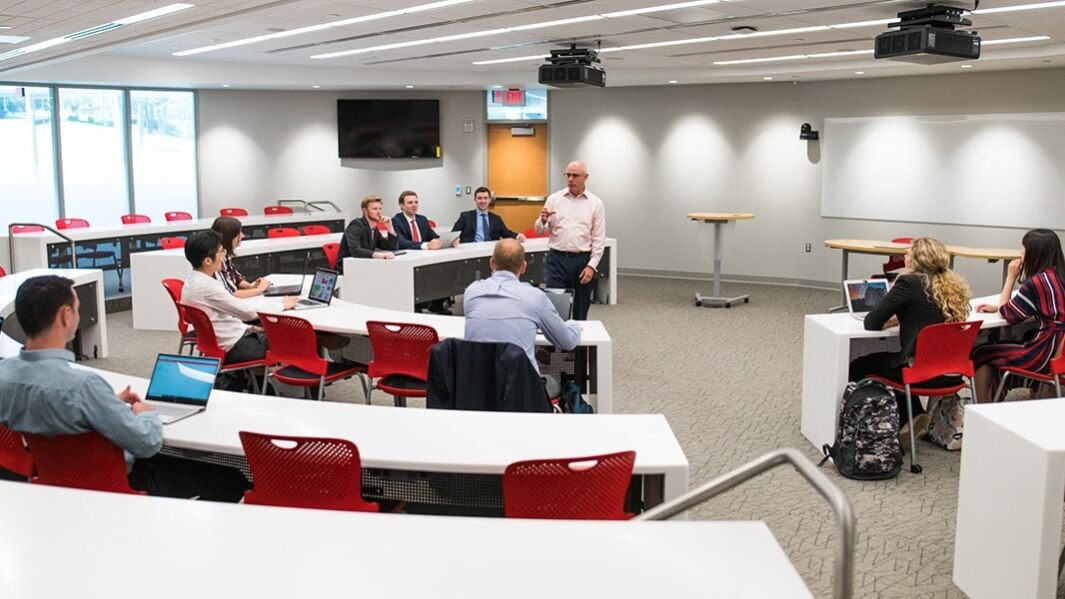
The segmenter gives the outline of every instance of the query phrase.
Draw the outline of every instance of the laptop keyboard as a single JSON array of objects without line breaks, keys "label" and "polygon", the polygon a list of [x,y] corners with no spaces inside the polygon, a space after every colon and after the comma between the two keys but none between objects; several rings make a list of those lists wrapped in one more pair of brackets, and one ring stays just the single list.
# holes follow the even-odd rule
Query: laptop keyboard
[{"label": "laptop keyboard", "polygon": [[173,404],[153,402],[149,402],[162,420],[179,418],[200,410],[200,408],[192,406],[186,406]]}]

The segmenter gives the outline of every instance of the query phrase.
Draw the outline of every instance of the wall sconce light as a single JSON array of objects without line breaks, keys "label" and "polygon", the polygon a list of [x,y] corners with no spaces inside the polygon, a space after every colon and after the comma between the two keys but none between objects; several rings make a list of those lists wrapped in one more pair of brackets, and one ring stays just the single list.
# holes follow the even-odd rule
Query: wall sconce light
[{"label": "wall sconce light", "polygon": [[815,141],[819,140],[819,132],[812,129],[812,126],[808,123],[803,123],[801,126],[799,139],[805,141]]}]

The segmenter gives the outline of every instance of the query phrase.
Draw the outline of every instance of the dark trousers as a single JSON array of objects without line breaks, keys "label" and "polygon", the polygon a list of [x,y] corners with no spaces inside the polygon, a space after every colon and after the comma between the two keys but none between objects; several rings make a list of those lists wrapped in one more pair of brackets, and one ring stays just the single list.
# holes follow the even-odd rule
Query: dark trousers
[{"label": "dark trousers", "polygon": [[[882,352],[862,356],[852,361],[849,367],[849,381],[857,381],[869,376],[876,376],[902,384],[902,366],[893,366],[902,362],[902,358],[899,353],[891,352]],[[912,408],[915,416],[925,412],[916,394],[911,393],[911,405],[907,407],[905,391],[895,391],[900,420],[900,426],[908,421],[909,408]],[[918,384],[923,388],[949,387],[959,384],[962,380],[958,377],[942,376]]]},{"label": "dark trousers", "polygon": [[133,467],[128,477],[131,487],[155,496],[186,498],[197,496],[204,500],[237,503],[243,496],[244,491],[251,485],[239,469],[161,454],[157,454],[151,458],[135,460]]},{"label": "dark trousers", "polygon": [[267,347],[267,340],[264,333],[249,331],[226,353],[224,363],[227,364],[258,360],[265,358]]},{"label": "dark trousers", "polygon": [[549,250],[545,265],[545,283],[547,287],[574,289],[573,320],[586,320],[591,298],[592,286],[595,282],[594,278],[587,284],[580,284],[580,277],[584,267],[588,264],[590,257],[590,252],[576,253],[566,253],[555,250]]}]

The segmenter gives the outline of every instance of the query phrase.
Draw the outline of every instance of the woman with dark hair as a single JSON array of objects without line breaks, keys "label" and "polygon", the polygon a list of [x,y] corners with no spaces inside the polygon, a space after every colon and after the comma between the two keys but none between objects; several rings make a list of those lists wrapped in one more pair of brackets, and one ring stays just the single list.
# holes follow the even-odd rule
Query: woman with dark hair
[{"label": "woman with dark hair", "polygon": [[248,282],[234,265],[235,251],[243,239],[242,224],[237,218],[223,216],[215,219],[211,228],[222,237],[222,245],[226,253],[221,269],[214,276],[221,281],[228,291],[236,297],[243,298],[258,296],[265,292],[271,283],[266,278],[260,278],[253,282]]},{"label": "woman with dark hair", "polygon": [[[1054,231],[1047,229],[1034,229],[1027,232],[1022,239],[1021,257],[1012,261],[1008,267],[1007,276],[998,304],[982,304],[976,307],[979,312],[997,312],[1012,325],[1033,317],[1038,326],[1029,339],[1022,343],[997,343],[980,346],[974,351],[973,358],[976,369],[976,389],[979,401],[991,401],[998,375],[998,366],[1012,366],[1039,372],[1046,372],[1049,362],[1062,351],[1062,344],[1065,339],[1065,262],[1059,237]],[[1022,281],[1016,296],[1012,295],[1013,287],[1018,280]]]}]

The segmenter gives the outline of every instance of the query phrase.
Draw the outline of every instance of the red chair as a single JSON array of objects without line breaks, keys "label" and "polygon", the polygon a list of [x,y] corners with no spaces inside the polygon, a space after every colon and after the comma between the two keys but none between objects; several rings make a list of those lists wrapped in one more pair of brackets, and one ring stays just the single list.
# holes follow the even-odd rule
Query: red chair
[{"label": "red chair", "polygon": [[[951,395],[968,386],[972,395],[972,402],[976,403],[976,395],[973,383],[974,367],[969,356],[981,325],[980,320],[961,323],[944,323],[926,326],[918,334],[913,365],[902,369],[902,383],[876,376],[868,376],[898,391],[905,390],[907,406],[912,406],[912,394],[933,397]],[[916,437],[924,431],[914,431],[913,410],[908,410],[910,433],[910,471],[916,474],[922,471],[921,465],[915,463]],[[945,387],[918,387],[920,383],[930,381],[941,376],[963,376],[969,381]]]},{"label": "red chair", "polygon": [[139,214],[127,214],[121,216],[121,220],[122,224],[140,224],[151,223],[151,220],[148,216]]},{"label": "red chair", "polygon": [[247,210],[242,208],[224,208],[220,210],[220,216],[239,217],[248,216],[249,214]]},{"label": "red chair", "polygon": [[435,229],[437,225],[435,221],[431,219],[427,219],[427,224],[428,222],[429,227]]},{"label": "red chair", "polygon": [[[219,346],[212,322],[206,312],[199,308],[185,303],[179,303],[187,321],[191,324],[196,334],[196,348],[205,356],[216,358],[221,361],[220,373],[247,370],[251,371],[266,365],[266,361],[262,359],[241,362],[225,363],[225,350]],[[252,385],[253,393],[259,394],[260,386],[254,372],[248,372]]]},{"label": "red chair", "polygon": [[253,481],[253,489],[245,492],[243,501],[248,504],[369,512],[379,512],[379,504],[362,499],[361,460],[356,444],[340,439],[269,435],[240,430],[239,434]]},{"label": "red chair", "polygon": [[329,234],[333,232],[328,226],[322,225],[307,225],[302,227],[302,231],[303,235],[312,235]]},{"label": "red chair", "polygon": [[286,206],[273,205],[264,207],[264,214],[268,216],[281,215],[292,215],[293,213],[292,208]]},{"label": "red chair", "polygon": [[56,228],[60,230],[83,228],[87,228],[91,225],[86,219],[76,218],[63,218],[55,220]]},{"label": "red chair", "polygon": [[520,461],[507,466],[503,478],[503,499],[505,516],[515,518],[621,520],[631,519],[632,515],[624,511],[625,498],[631,481],[635,459],[635,451],[626,451],[616,453],[584,457]]},{"label": "red chair", "polygon": [[162,284],[172,300],[178,315],[178,321],[177,326],[180,337],[179,354],[183,354],[185,346],[189,346],[189,354],[191,355],[196,344],[197,339],[195,329],[191,329],[189,323],[187,322],[184,310],[181,304],[181,298],[183,290],[184,282],[179,279],[168,278],[162,280]]},{"label": "red chair", "polygon": [[373,358],[369,364],[368,373],[371,383],[366,397],[369,404],[371,390],[376,388],[393,395],[395,406],[406,406],[406,399],[410,397],[426,397],[428,372],[431,349],[439,340],[436,330],[430,326],[417,324],[367,321],[367,329],[373,352]]},{"label": "red chair", "polygon": [[[901,269],[905,267],[904,256],[902,255],[895,255],[889,257],[887,261],[883,264],[882,269],[884,274]],[[913,237],[899,237],[891,240],[892,243],[909,244],[913,242]]]},{"label": "red chair", "polygon": [[177,249],[184,248],[186,244],[186,238],[182,237],[162,237],[159,241],[162,248],[165,249]]},{"label": "red chair", "polygon": [[0,277],[3,277],[7,275],[6,271],[1,265],[0,267]]},{"label": "red chair", "polygon": [[530,227],[524,231],[524,236],[528,239],[547,237],[549,236],[549,233],[537,233],[535,227]]},{"label": "red chair", "polygon": [[336,270],[340,245],[339,243],[327,243],[322,245],[322,249],[332,270]]},{"label": "red chair", "polygon": [[[99,268],[99,259],[109,259],[112,263],[111,267],[117,272],[120,292],[124,291],[123,275],[124,269],[115,251],[99,249],[101,244],[96,242],[84,241],[77,244],[83,249],[78,252],[78,258],[84,258],[92,261],[91,268]],[[61,230],[87,228],[91,226],[88,220],[79,218],[62,218],[55,221],[56,229]],[[74,269],[78,267],[77,263],[72,265]]]},{"label": "red chair", "polygon": [[23,434],[35,462],[37,474],[31,480],[35,483],[74,488],[132,494],[146,494],[129,487],[123,449],[96,432],[87,432],[78,434],[49,436],[27,433]]},{"label": "red chair", "polygon": [[165,212],[165,220],[168,222],[182,221],[186,221],[193,220],[193,216],[188,212],[178,211]]},{"label": "red chair", "polygon": [[34,474],[34,461],[32,455],[25,447],[22,436],[4,425],[0,423],[0,467],[30,479]]},{"label": "red chair", "polygon": [[35,233],[44,232],[45,230],[43,226],[35,225],[15,225],[11,227],[11,233],[14,234],[31,233]]},{"label": "red chair", "polygon": [[289,237],[300,237],[300,232],[297,228],[283,227],[268,228],[267,237],[271,239]]},{"label": "red chair", "polygon": [[1065,348],[1054,358],[1048,364],[1049,373],[1043,373],[1010,366],[1001,366],[999,370],[1001,378],[993,397],[993,401],[1001,401],[1004,391],[1008,388],[1006,384],[1009,377],[1013,375],[1045,385],[1053,384],[1055,389],[1055,397],[1062,397],[1062,382],[1065,378]]},{"label": "red chair", "polygon": [[[313,399],[322,400],[325,394],[324,387],[336,381],[362,375],[366,372],[366,365],[353,362],[331,362],[320,357],[314,329],[308,321],[292,316],[259,313],[259,317],[269,342],[265,363],[269,365],[264,385],[269,385],[271,379],[290,385],[303,387],[306,391],[313,387],[317,388]],[[368,399],[369,393],[365,380],[362,388]]]}]

